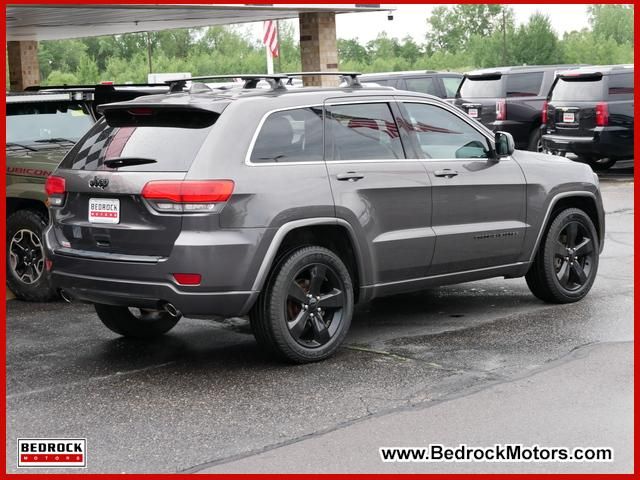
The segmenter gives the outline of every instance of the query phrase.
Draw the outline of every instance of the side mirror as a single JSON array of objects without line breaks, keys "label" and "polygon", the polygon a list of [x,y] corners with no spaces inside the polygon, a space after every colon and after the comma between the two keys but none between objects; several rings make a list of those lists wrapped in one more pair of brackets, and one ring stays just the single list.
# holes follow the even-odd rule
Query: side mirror
[{"label": "side mirror", "polygon": [[499,131],[495,133],[495,151],[497,159],[504,157],[512,155],[515,149],[515,144],[511,133]]}]

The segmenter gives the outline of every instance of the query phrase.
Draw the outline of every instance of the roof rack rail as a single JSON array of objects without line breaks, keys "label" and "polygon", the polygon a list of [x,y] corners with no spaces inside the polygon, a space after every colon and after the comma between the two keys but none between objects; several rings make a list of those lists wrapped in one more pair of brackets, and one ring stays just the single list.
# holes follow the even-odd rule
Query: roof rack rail
[{"label": "roof rack rail", "polygon": [[321,72],[297,72],[285,73],[289,78],[297,76],[326,76],[330,75],[339,76],[346,82],[348,87],[361,87],[361,82],[360,84],[358,77],[362,74],[359,72],[331,72],[323,71]]},{"label": "roof rack rail", "polygon": [[101,83],[97,83],[95,84],[87,84],[75,85],[71,84],[57,85],[33,85],[25,88],[25,91],[57,90],[72,90],[89,89],[115,87],[167,87],[167,83],[137,83],[123,84]]},{"label": "roof rack rail", "polygon": [[244,81],[243,88],[256,88],[259,81],[263,80],[269,83],[272,89],[276,90],[277,89],[285,88],[282,81],[289,77],[285,74],[225,74],[221,75],[214,75],[200,76],[183,79],[168,80],[164,83],[170,85],[170,94],[182,90],[188,81],[202,83],[203,80],[224,79],[240,79]]}]

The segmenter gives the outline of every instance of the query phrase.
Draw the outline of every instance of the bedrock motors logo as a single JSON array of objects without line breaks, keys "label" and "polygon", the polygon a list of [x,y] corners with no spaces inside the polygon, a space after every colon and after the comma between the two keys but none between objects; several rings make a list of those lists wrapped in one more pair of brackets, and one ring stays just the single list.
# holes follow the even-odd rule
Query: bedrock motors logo
[{"label": "bedrock motors logo", "polygon": [[86,439],[18,439],[18,467],[81,467],[86,467]]}]

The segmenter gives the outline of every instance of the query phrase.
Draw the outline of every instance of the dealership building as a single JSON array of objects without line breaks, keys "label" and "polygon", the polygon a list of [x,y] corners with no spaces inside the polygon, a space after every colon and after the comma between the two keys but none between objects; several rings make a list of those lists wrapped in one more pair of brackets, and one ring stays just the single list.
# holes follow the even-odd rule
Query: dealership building
[{"label": "dealership building", "polygon": [[[111,5],[53,5],[10,5],[6,7],[6,31],[10,85],[11,91],[20,91],[30,86],[40,84],[40,75],[38,61],[38,41],[86,37],[163,30],[178,28],[189,28],[295,18],[299,19],[301,63],[303,71],[338,71],[338,61],[335,14],[374,11],[380,10],[380,5],[358,5],[354,4],[334,5],[199,5],[195,4]],[[305,79],[305,83],[312,85],[329,85],[336,80],[331,77],[314,76]]]}]

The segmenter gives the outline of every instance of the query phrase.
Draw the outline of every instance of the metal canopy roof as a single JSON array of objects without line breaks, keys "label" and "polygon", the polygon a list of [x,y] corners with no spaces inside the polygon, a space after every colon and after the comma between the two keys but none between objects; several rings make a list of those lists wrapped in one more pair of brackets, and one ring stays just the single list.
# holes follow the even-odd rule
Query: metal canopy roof
[{"label": "metal canopy roof", "polygon": [[50,40],[162,30],[176,28],[185,28],[253,22],[275,19],[296,18],[302,12],[325,12],[346,13],[381,10],[380,5],[363,5],[349,4],[316,6],[312,4],[302,5],[287,4],[283,5],[204,5],[200,4],[124,5],[52,5],[7,5],[6,10],[6,40]]}]

